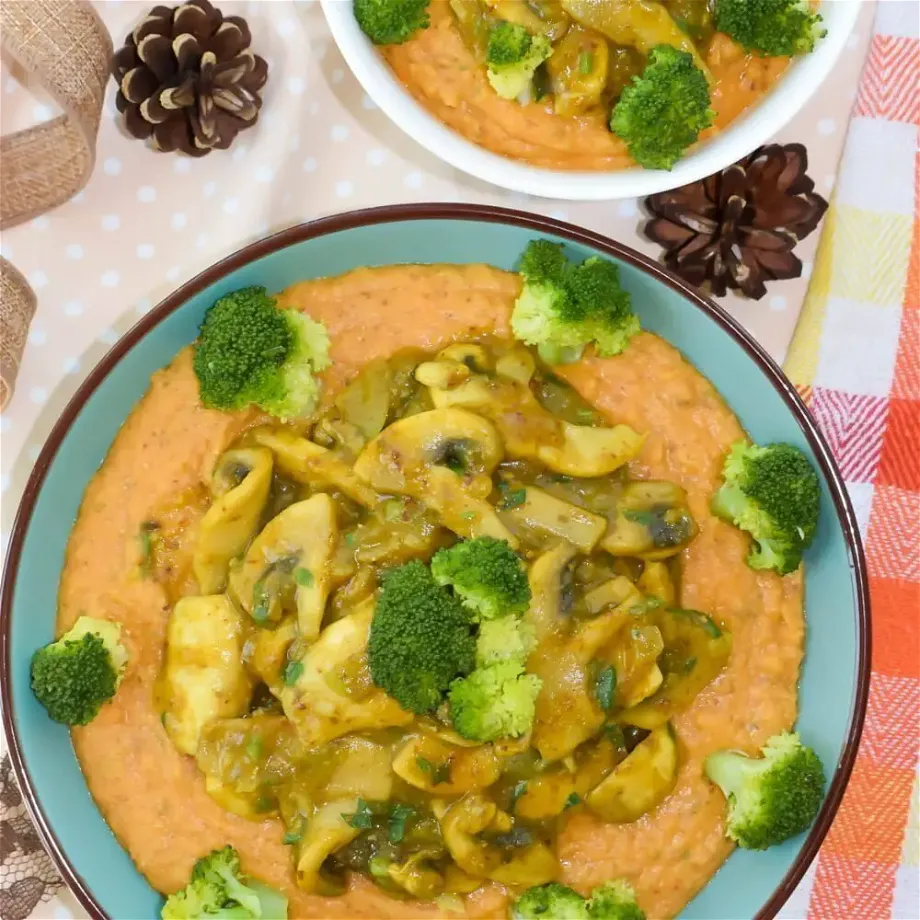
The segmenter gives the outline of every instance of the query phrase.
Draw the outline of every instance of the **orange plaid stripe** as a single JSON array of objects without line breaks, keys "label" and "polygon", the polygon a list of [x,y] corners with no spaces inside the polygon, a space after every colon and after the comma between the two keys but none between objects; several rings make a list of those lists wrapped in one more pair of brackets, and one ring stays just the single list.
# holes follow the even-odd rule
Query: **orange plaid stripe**
[{"label": "orange plaid stripe", "polygon": [[[920,582],[912,582],[900,579],[872,578],[870,582],[873,619],[873,635],[874,643],[872,665],[874,673],[920,680],[920,650],[917,632],[917,619],[920,614]],[[914,745],[917,739],[912,738]]]},{"label": "orange plaid stripe", "polygon": [[920,123],[920,96],[917,92],[917,42],[914,38],[876,35],[873,39],[856,102],[854,114],[900,122]]}]

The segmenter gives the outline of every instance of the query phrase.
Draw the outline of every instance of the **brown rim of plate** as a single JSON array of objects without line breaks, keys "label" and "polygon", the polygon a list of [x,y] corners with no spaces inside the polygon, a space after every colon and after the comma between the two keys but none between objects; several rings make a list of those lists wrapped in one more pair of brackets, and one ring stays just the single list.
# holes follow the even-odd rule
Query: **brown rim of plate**
[{"label": "brown rim of plate", "polygon": [[[293,244],[357,227],[418,220],[458,220],[508,224],[589,246],[640,269],[679,294],[712,319],[735,340],[778,391],[808,441],[826,478],[849,551],[856,591],[858,639],[856,684],[846,741],[821,809],[793,864],[754,920],[772,920],[792,893],[816,855],[834,819],[853,768],[865,718],[869,688],[871,656],[871,620],[866,562],[855,515],[831,450],[794,387],[773,359],[726,311],[653,260],[624,245],[587,230],[547,217],[498,207],[456,203],[433,203],[386,206],[344,213],[293,226],[243,248],[204,270],[161,302],[121,337],[81,384],[50,432],[26,484],[12,529],[0,598],[0,698],[11,700],[9,655],[12,602],[23,543],[39,492],[62,441],[84,405],[114,367],[154,327],[204,289],[242,266]],[[2,708],[2,725],[13,768],[24,801],[44,845],[71,891],[94,920],[111,920],[64,854],[37,799],[18,741],[10,704]]]}]

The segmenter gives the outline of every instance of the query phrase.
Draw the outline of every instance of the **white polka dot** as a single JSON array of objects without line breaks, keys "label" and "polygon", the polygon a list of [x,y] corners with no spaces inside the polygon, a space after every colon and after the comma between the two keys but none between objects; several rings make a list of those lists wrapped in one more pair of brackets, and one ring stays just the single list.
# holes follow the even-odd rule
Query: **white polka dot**
[{"label": "white polka dot", "polygon": [[420,189],[424,183],[424,178],[421,172],[417,171],[412,171],[405,176],[404,181],[405,186],[411,189]]},{"label": "white polka dot", "polygon": [[143,186],[138,189],[137,196],[138,201],[145,203],[151,203],[155,201],[157,196],[155,188],[151,186]]},{"label": "white polka dot", "polygon": [[820,119],[817,126],[819,134],[827,136],[833,134],[836,130],[836,121],[832,118]]},{"label": "white polka dot", "polygon": [[173,170],[178,174],[186,174],[190,172],[192,167],[192,158],[187,156],[181,156],[175,160],[173,164]]},{"label": "white polka dot", "polygon": [[348,127],[344,125],[338,124],[332,127],[331,132],[331,139],[336,142],[342,142],[348,139],[350,132]]},{"label": "white polka dot", "polygon": [[38,270],[29,275],[28,278],[30,284],[34,289],[38,289],[48,286],[49,280],[45,272]]},{"label": "white polka dot", "polygon": [[5,433],[11,430],[12,426],[12,422],[8,416],[0,416],[0,433]]},{"label": "white polka dot", "polygon": [[3,89],[5,93],[10,94],[16,91],[19,85],[17,80],[11,76],[6,79]]},{"label": "white polka dot", "polygon": [[336,68],[332,71],[331,78],[331,82],[334,84],[338,84],[342,82],[345,76],[345,72],[343,68]]},{"label": "white polka dot", "polygon": [[627,199],[620,202],[617,207],[617,212],[619,216],[627,218],[638,216],[638,207],[636,199]]},{"label": "white polka dot", "polygon": [[213,181],[208,181],[203,187],[202,191],[204,196],[209,198],[213,196],[216,192],[217,188],[217,183]]},{"label": "white polka dot", "polygon": [[236,213],[239,207],[239,200],[236,198],[227,198],[223,204],[223,211],[227,214],[232,214]]},{"label": "white polka dot", "polygon": [[103,287],[112,288],[117,287],[120,282],[120,277],[118,272],[114,270],[111,270],[106,272],[101,276],[100,283]]},{"label": "white polka dot", "polygon": [[137,246],[136,250],[136,254],[139,259],[149,260],[155,255],[155,248],[152,244],[146,243]]},{"label": "white polka dot", "polygon": [[806,280],[811,278],[813,270],[813,262],[802,262],[802,272],[801,277]]},{"label": "white polka dot", "polygon": [[372,111],[378,108],[375,102],[369,95],[365,94],[362,99],[362,105],[365,110]]},{"label": "white polka dot", "polygon": [[197,235],[196,240],[196,246],[201,249],[206,248],[209,242],[209,238],[208,234],[202,232]]},{"label": "white polka dot", "polygon": [[308,114],[312,116],[316,116],[320,111],[320,107],[319,103],[314,101],[310,103],[308,110]]},{"label": "white polka dot", "polygon": [[81,202],[85,199],[85,192],[86,191],[82,190],[74,195],[70,200],[71,203],[77,204]]},{"label": "white polka dot", "polygon": [[285,18],[278,20],[275,24],[275,29],[278,35],[283,38],[291,35],[296,30],[297,26],[296,20],[292,18]]},{"label": "white polka dot", "polygon": [[65,374],[76,374],[80,369],[80,360],[76,357],[66,357],[62,363],[62,369]]},{"label": "white polka dot", "polygon": [[256,181],[260,183],[270,183],[274,177],[274,172],[272,168],[267,166],[262,166],[257,169],[255,175]]},{"label": "white polka dot", "polygon": [[176,212],[171,216],[170,223],[171,227],[176,230],[182,230],[187,224],[187,217],[185,213],[181,212]]},{"label": "white polka dot", "polygon": [[40,231],[47,229],[50,224],[50,219],[46,216],[39,216],[32,220],[29,225],[33,230]]},{"label": "white polka dot", "polygon": [[172,266],[166,273],[166,279],[170,281],[174,281],[180,276],[181,272],[181,266]]},{"label": "white polka dot", "polygon": [[120,226],[120,216],[113,214],[103,215],[101,222],[102,229],[105,231],[113,232],[118,230]]},{"label": "white polka dot", "polygon": [[303,170],[309,172],[314,172],[317,168],[317,160],[313,157],[309,157],[303,161]]},{"label": "white polka dot", "polygon": [[34,327],[29,330],[28,340],[30,344],[37,346],[42,346],[46,344],[47,340],[47,334],[43,328],[39,327]]},{"label": "white polka dot", "polygon": [[233,162],[238,163],[245,159],[248,153],[248,146],[245,144],[236,144],[231,154],[231,158]]},{"label": "white polka dot", "polygon": [[41,452],[41,445],[35,444],[28,446],[26,450],[26,455],[29,460],[33,462],[37,460]]},{"label": "white polka dot", "polygon": [[828,174],[822,179],[825,190],[830,191],[834,186],[836,179],[836,174]]},{"label": "white polka dot", "polygon": [[98,336],[99,340],[105,344],[112,345],[119,340],[119,335],[115,329],[111,327],[107,327]]},{"label": "white polka dot", "polygon": [[67,257],[72,260],[81,260],[84,255],[84,251],[82,245],[75,243],[66,245],[65,252]]},{"label": "white polka dot", "polygon": [[300,136],[295,134],[290,137],[288,143],[288,150],[291,152],[295,152],[299,150],[300,146]]},{"label": "white polka dot", "polygon": [[336,185],[336,195],[341,198],[346,198],[351,196],[354,190],[352,181],[347,180],[341,180]]},{"label": "white polka dot", "polygon": [[66,316],[74,317],[82,315],[84,311],[84,306],[79,300],[67,300],[63,306],[63,311]]},{"label": "white polka dot", "polygon": [[121,161],[115,157],[107,157],[103,164],[103,170],[106,175],[112,176],[116,176],[120,174],[122,169]]},{"label": "white polka dot", "polygon": [[33,108],[33,116],[37,122],[41,123],[50,120],[54,114],[53,110],[50,106],[42,104],[36,104]]},{"label": "white polka dot", "polygon": [[10,484],[10,479],[8,474],[2,474],[0,477],[0,492],[4,493],[8,491]]},{"label": "white polka dot", "polygon": [[289,92],[294,95],[301,95],[305,92],[306,86],[304,78],[299,76],[288,77],[287,86]]},{"label": "white polka dot", "polygon": [[372,166],[380,166],[387,160],[387,151],[381,148],[376,148],[369,151],[366,156],[367,163]]},{"label": "white polka dot", "polygon": [[2,255],[9,260],[13,261],[13,250],[8,241],[0,237],[0,255]]},{"label": "white polka dot", "polygon": [[151,301],[147,298],[140,298],[135,305],[135,312],[139,315],[144,315],[151,308]]},{"label": "white polka dot", "polygon": [[775,312],[781,312],[786,310],[788,305],[787,298],[782,295],[774,295],[769,299],[768,304],[770,309]]},{"label": "white polka dot", "polygon": [[34,387],[30,389],[29,395],[32,402],[39,405],[45,403],[48,395],[46,389],[42,387]]},{"label": "white polka dot", "polygon": [[564,221],[568,220],[568,211],[564,209],[554,209],[550,211],[550,217],[555,219]]}]

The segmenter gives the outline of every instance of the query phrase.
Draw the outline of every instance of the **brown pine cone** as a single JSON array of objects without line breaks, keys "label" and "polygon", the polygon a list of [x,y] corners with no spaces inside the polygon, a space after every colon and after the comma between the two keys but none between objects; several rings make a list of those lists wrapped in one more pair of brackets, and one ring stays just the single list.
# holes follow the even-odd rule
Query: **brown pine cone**
[{"label": "brown pine cone", "polygon": [[155,148],[161,151],[179,150],[194,156],[203,156],[213,149],[227,149],[240,131],[256,123],[262,102],[258,92],[267,81],[267,61],[250,51],[251,33],[245,20],[236,16],[225,17],[207,0],[191,0],[176,7],[155,6],[127,38],[123,47],[114,55],[112,69],[119,86],[116,103],[129,133],[139,139],[152,138]]},{"label": "brown pine cone", "polygon": [[803,145],[765,145],[721,172],[677,189],[647,197],[645,204],[654,217],[645,225],[644,234],[665,249],[664,263],[668,268],[697,287],[708,287],[712,295],[723,296],[730,287],[758,300],[766,294],[766,281],[800,277],[803,264],[793,252],[795,245],[817,227],[827,208],[827,202],[813,191],[814,183],[807,175],[807,154]]}]

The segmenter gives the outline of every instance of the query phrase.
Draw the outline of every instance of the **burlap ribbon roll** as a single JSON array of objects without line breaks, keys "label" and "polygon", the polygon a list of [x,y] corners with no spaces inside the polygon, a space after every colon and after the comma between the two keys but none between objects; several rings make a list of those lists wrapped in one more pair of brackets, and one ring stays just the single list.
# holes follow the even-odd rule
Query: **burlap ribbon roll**
[{"label": "burlap ribbon roll", "polygon": [[[50,121],[0,139],[0,231],[55,208],[76,194],[88,181],[95,161],[95,147],[113,45],[105,27],[88,0],[1,0],[0,5],[0,46],[4,55],[11,57],[57,101],[64,114]],[[5,408],[12,394],[28,330],[35,308],[35,297],[23,276],[11,265],[0,257],[0,409]]]}]

